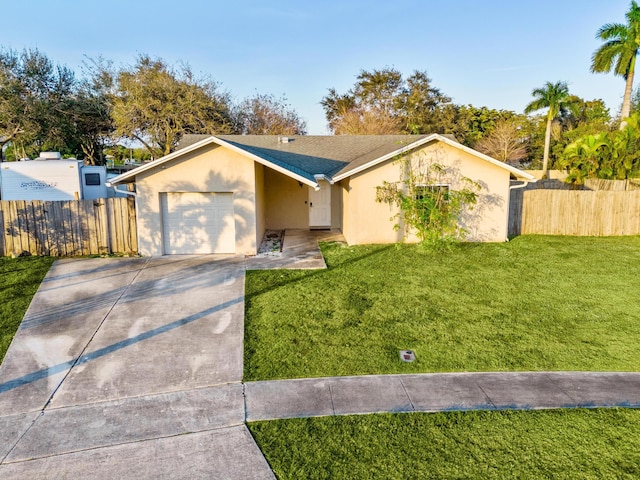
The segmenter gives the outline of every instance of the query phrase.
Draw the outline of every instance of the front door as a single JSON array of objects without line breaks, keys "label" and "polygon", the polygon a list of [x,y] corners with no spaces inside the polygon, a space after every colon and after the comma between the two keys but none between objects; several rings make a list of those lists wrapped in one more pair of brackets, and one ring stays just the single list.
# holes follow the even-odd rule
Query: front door
[{"label": "front door", "polygon": [[319,191],[309,186],[309,224],[310,228],[331,228],[331,185],[325,181],[318,181],[320,187]]}]

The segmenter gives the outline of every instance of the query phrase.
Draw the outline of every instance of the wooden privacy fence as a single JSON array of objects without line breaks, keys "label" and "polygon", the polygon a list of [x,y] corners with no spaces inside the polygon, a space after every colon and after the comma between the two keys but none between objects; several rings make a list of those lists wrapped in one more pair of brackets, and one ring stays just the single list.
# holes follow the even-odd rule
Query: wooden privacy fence
[{"label": "wooden privacy fence", "polygon": [[94,200],[64,201],[0,201],[0,225],[2,229],[0,236],[0,256],[21,255],[70,256],[119,253],[128,254],[136,254],[138,250],[135,205],[133,198],[103,198]]},{"label": "wooden privacy fence", "polygon": [[581,190],[577,191],[561,190],[516,190],[511,191],[509,219],[509,235],[532,234],[566,235],[579,236],[603,236],[640,235],[640,190],[624,191],[595,191]]}]

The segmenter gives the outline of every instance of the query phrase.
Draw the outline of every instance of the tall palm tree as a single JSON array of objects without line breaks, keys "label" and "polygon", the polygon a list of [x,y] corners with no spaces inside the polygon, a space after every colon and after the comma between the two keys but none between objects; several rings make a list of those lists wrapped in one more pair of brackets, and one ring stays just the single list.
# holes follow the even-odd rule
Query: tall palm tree
[{"label": "tall palm tree", "polygon": [[597,32],[596,37],[606,42],[600,48],[595,51],[592,57],[591,71],[595,73],[609,72],[613,69],[615,75],[622,76],[626,82],[621,113],[622,122],[619,129],[625,128],[626,120],[630,113],[632,89],[637,55],[640,48],[640,8],[635,0],[632,0],[630,10],[625,14],[627,21],[627,25],[615,23],[603,25]]},{"label": "tall palm tree", "polygon": [[569,95],[568,87],[566,82],[555,82],[557,83],[546,82],[545,87],[533,89],[532,94],[534,100],[525,107],[525,113],[530,113],[544,108],[548,108],[543,161],[543,178],[547,177],[548,170],[551,130],[553,120],[561,114],[570,109],[573,105],[576,98]]}]

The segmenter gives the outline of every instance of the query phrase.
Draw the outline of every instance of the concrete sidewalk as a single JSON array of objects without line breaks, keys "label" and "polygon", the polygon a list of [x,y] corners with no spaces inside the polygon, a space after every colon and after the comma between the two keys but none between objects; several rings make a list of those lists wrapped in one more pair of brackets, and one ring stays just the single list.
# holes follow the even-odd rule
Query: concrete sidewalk
[{"label": "concrete sidewalk", "polygon": [[640,373],[598,372],[497,372],[493,373],[462,373],[383,375],[247,382],[245,386],[246,420],[251,421],[320,416],[355,414],[484,410],[619,407],[640,408]]}]

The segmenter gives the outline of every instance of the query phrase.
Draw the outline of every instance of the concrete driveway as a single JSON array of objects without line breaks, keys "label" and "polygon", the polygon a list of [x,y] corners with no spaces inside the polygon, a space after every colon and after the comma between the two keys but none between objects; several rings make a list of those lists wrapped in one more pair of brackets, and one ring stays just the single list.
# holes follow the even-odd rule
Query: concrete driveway
[{"label": "concrete driveway", "polygon": [[251,478],[275,478],[244,424],[244,407],[242,379],[244,301],[244,257],[207,255],[140,258],[59,259],[45,278],[28,311],[0,369],[0,478],[221,478]]}]

